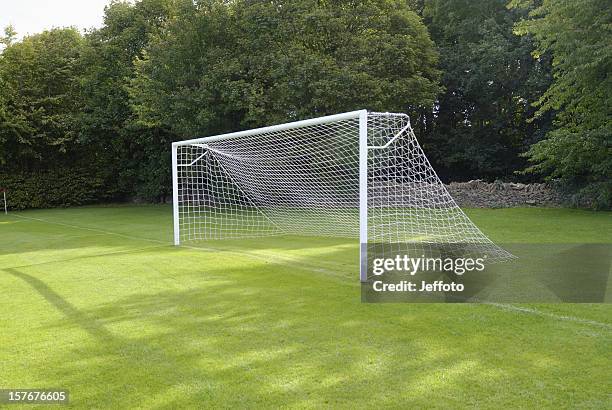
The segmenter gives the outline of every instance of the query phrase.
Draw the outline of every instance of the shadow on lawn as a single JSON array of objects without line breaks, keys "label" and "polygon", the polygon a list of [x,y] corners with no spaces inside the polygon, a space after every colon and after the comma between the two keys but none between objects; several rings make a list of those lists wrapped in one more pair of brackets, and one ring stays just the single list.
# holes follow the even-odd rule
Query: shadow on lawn
[{"label": "shadow on lawn", "polygon": [[[21,269],[45,265],[50,264],[72,262],[107,257],[135,254],[148,252],[154,249],[169,249],[172,247],[168,245],[153,245],[145,247],[125,249],[103,252],[94,253],[59,259],[54,259],[46,261],[30,263],[6,268],[7,267],[0,267],[0,270],[4,270],[8,271],[16,269]],[[87,249],[87,246],[83,246],[83,249]]]},{"label": "shadow on lawn", "polygon": [[13,268],[7,268],[2,270],[26,282],[49,303],[60,312],[71,322],[77,325],[95,338],[103,342],[112,342],[114,338],[112,334],[104,327],[90,317],[80,311],[49,287],[46,283],[35,277]]},{"label": "shadow on lawn", "polygon": [[[140,246],[143,242],[172,245],[172,224],[164,213],[162,221],[158,213],[151,214],[146,207],[143,212],[127,205],[125,208],[71,208],[71,219],[51,220],[44,212],[42,218],[37,218],[36,212],[21,212],[21,214],[33,213],[34,217],[25,216],[21,219],[17,216],[9,215],[11,225],[10,240],[3,244],[0,236],[0,255],[17,254],[28,252],[48,251],[67,252],[74,250],[103,244],[109,247],[125,247],[126,243],[132,242]],[[353,244],[358,247],[357,238],[347,238],[305,237],[285,235],[260,238],[248,238],[185,242],[185,245],[197,248],[223,250],[247,249],[251,250],[274,249],[286,251],[303,250],[305,246],[311,248],[321,248],[345,244]],[[80,214],[85,221],[79,221]],[[114,227],[110,231],[107,227]]]},{"label": "shadow on lawn", "polygon": [[[519,320],[485,305],[364,305],[359,302],[359,287],[356,277],[331,281],[327,275],[313,273],[308,266],[343,258],[344,248],[322,258],[296,254],[290,264],[278,259],[270,265],[255,257],[245,269],[212,267],[210,253],[188,252],[180,248],[166,248],[162,251],[181,253],[170,258],[192,257],[188,270],[177,267],[173,280],[186,285],[154,293],[141,293],[148,283],[136,281],[133,294],[87,309],[79,309],[38,278],[17,269],[5,270],[27,283],[65,317],[65,321],[48,324],[49,336],[67,334],[76,327],[87,333],[74,344],[58,338],[59,348],[48,351],[45,366],[33,365],[31,370],[55,385],[70,389],[73,404],[83,407],[142,407],[146,408],[290,406],[297,407],[365,407],[399,405],[426,407],[433,403],[494,405],[513,400],[517,391],[528,392],[530,380],[539,379],[543,385],[563,379],[564,369],[580,370],[574,360],[585,340],[580,335],[568,340],[564,328],[551,332],[558,324],[531,318]],[[556,392],[542,387],[538,393],[550,403],[560,400]],[[592,369],[591,355],[586,351],[583,370]],[[549,338],[543,342],[539,331],[548,331]],[[572,356],[559,353],[563,349],[572,351]],[[574,394],[589,396],[593,390]],[[190,266],[210,266],[206,270]]]},{"label": "shadow on lawn", "polygon": [[[14,256],[32,261],[32,265],[63,260],[77,259],[89,256],[103,255],[114,252],[124,252],[149,246],[172,246],[172,243],[166,243],[150,241],[144,238],[140,239],[136,238],[131,240],[123,237],[114,237],[105,234],[92,232],[84,232],[65,234],[58,232],[51,234],[28,234],[22,233],[16,234],[12,232],[10,243],[3,244],[0,240],[0,257],[9,258]],[[21,266],[31,265],[28,263],[17,263]],[[5,268],[0,265],[0,269]],[[31,256],[25,255],[29,253]],[[49,260],[45,260],[48,256]]]},{"label": "shadow on lawn", "polygon": [[[359,304],[358,287],[321,281],[311,275],[296,275],[287,282],[276,272],[263,272],[261,266],[229,273],[221,270],[190,272],[203,278],[195,289],[168,291],[151,294],[137,294],[87,310],[79,310],[39,279],[15,269],[6,270],[27,283],[66,317],[66,321],[49,326],[52,335],[77,325],[91,337],[80,344],[50,352],[46,366],[33,368],[55,384],[70,389],[74,404],[107,407],[250,407],[258,405],[307,407],[400,404],[410,396],[415,406],[425,406],[441,392],[446,397],[463,394],[474,383],[482,382],[482,372],[486,370],[486,383],[494,383],[502,373],[482,366],[480,356],[463,352],[465,344],[476,350],[488,348],[486,340],[477,334],[454,335],[446,329],[432,327],[426,315],[440,320],[440,306],[428,310],[420,306],[398,309],[397,305],[369,306]],[[446,343],[445,337],[463,337],[464,346]]]},{"label": "shadow on lawn", "polygon": [[[121,208],[116,212],[112,213],[113,209],[109,207],[104,214],[97,214],[83,215],[83,221],[79,220],[79,214],[75,213],[75,208],[70,210],[70,218],[50,218],[44,215],[42,219],[35,217],[14,215],[9,214],[8,226],[0,225],[7,234],[0,236],[0,256],[31,253],[33,258],[40,258],[40,250],[55,253],[79,252],[83,248],[97,247],[104,248],[124,249],[137,246],[142,248],[143,244],[172,245],[172,226],[165,223],[156,225],[156,219],[149,219],[131,210],[131,214],[122,213]],[[19,213],[28,215],[32,213],[37,216],[35,212],[24,211]],[[53,210],[47,213],[57,212],[61,215],[61,211]],[[159,225],[167,227],[162,229]]]},{"label": "shadow on lawn", "polygon": [[[83,310],[62,295],[62,290],[14,267],[5,271],[25,282],[66,319],[48,324],[48,337],[58,340],[46,353],[45,363],[28,363],[32,372],[56,386],[69,388],[73,404],[82,407],[142,408],[291,406],[298,407],[370,407],[397,406],[428,407],[437,402],[452,407],[467,405],[491,407],[515,400],[517,395],[552,406],[569,397],[586,400],[583,407],[605,407],[606,392],[598,387],[596,357],[603,361],[602,339],[591,330],[576,331],[570,324],[499,311],[488,305],[360,305],[356,267],[348,263],[335,282],[311,267],[338,266],[348,252],[358,251],[343,248],[321,255],[296,252],[306,248],[328,247],[331,243],[277,237],[271,242],[254,240],[251,249],[240,253],[230,242],[218,242],[219,247],[253,258],[246,269],[212,267],[206,252],[190,254],[181,248],[159,248],[164,252],[178,252],[164,262],[191,257],[189,271],[175,275],[190,280],[186,285],[160,292],[143,293],[148,289],[146,274],[130,295]],[[92,247],[90,254],[61,259],[66,262],[110,254],[91,254],[100,241],[93,231],[89,240],[65,241],[49,227],[48,236],[34,245],[34,249],[66,250]],[[121,236],[103,236],[105,246],[130,248]],[[265,261],[274,250],[290,254]],[[84,331],[74,343],[74,329]]]}]

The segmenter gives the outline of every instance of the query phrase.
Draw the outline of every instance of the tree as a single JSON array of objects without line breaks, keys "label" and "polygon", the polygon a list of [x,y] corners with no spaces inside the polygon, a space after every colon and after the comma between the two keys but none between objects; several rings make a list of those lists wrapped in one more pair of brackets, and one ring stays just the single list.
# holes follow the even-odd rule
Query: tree
[{"label": "tree", "polygon": [[552,53],[554,81],[535,103],[539,110],[534,115],[535,120],[552,111],[557,112],[554,130],[548,132],[546,139],[532,146],[527,154],[533,164],[527,171],[544,174],[551,178],[559,178],[568,186],[578,190],[575,199],[578,203],[587,202],[596,207],[610,207],[612,199],[612,123],[610,119],[612,92],[612,79],[610,75],[612,64],[612,15],[608,0],[584,0],[579,2],[570,0],[514,0],[510,6],[517,8],[532,8],[528,18],[516,23],[516,33],[523,36],[531,35],[537,40],[537,48],[534,53],[535,59],[544,53]]},{"label": "tree", "polygon": [[476,2],[468,0],[432,0],[425,3],[423,13],[425,21],[440,52],[440,67],[443,71],[442,84],[446,91],[439,96],[434,113],[427,113],[421,138],[439,173],[446,180],[513,178],[514,172],[523,168],[526,162],[519,156],[530,144],[542,137],[550,122],[550,116],[544,116],[536,121],[526,123],[536,110],[530,106],[547,87],[550,80],[548,55],[543,55],[538,59],[532,59],[533,40],[529,37],[517,37],[512,32],[514,23],[519,20],[523,12],[507,10],[504,0],[485,0]]},{"label": "tree", "polygon": [[332,2],[307,0],[271,2],[236,1],[230,3],[219,1],[197,2],[190,8],[186,8],[147,46],[146,55],[137,63],[137,75],[132,83],[131,94],[134,109],[143,124],[165,128],[182,137],[204,135],[362,108],[416,112],[426,106],[430,109],[439,90],[436,51],[420,18],[401,1]]},{"label": "tree", "polygon": [[151,35],[162,27],[173,14],[179,2],[174,0],[142,0],[134,4],[123,2],[112,2],[105,10],[104,26],[87,34],[83,63],[86,68],[81,82],[85,102],[80,110],[80,123],[79,136],[82,143],[96,147],[97,156],[111,171],[118,191],[127,196],[133,195],[152,200],[162,200],[170,193],[170,163],[166,150],[172,139],[168,134],[159,129],[140,126],[135,122],[126,88],[135,74],[134,60],[141,57]]},{"label": "tree", "polygon": [[11,45],[14,41],[17,35],[17,33],[12,25],[9,25],[4,28],[4,36],[0,38],[0,45],[4,45],[6,47]]},{"label": "tree", "polygon": [[72,153],[76,152],[76,121],[80,105],[79,78],[82,68],[80,58],[83,48],[83,38],[74,28],[48,30],[42,33],[26,37],[20,42],[9,44],[0,56],[0,83],[2,87],[0,94],[0,162],[7,166],[24,170],[58,165],[74,161]]}]

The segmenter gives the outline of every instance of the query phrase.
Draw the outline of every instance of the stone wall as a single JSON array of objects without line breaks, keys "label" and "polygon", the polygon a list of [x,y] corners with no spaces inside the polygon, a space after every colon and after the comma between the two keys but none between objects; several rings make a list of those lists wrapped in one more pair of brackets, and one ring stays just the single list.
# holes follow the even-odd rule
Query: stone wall
[{"label": "stone wall", "polygon": [[519,183],[505,183],[498,181],[491,183],[485,182],[481,180],[472,180],[472,181],[460,183],[453,182],[446,186],[450,194],[460,206],[471,207],[490,208],[532,206],[541,206],[552,207],[561,206],[567,203],[567,198],[560,192],[551,185],[542,183],[525,184]]}]

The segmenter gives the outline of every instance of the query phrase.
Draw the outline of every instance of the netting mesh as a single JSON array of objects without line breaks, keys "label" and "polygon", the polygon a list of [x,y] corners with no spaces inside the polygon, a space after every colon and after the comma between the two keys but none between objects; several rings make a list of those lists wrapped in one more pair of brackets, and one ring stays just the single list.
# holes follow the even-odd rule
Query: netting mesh
[{"label": "netting mesh", "polygon": [[[177,146],[178,205],[180,241],[192,241],[284,235],[358,237],[360,225],[359,210],[359,117],[270,132],[257,133],[243,137]],[[369,113],[367,125],[368,139],[368,216],[368,244],[396,244],[401,247],[411,243],[452,244],[465,248],[465,243],[498,259],[510,258],[510,254],[493,244],[469,219],[459,208],[433,170],[416,139],[406,114]]]}]

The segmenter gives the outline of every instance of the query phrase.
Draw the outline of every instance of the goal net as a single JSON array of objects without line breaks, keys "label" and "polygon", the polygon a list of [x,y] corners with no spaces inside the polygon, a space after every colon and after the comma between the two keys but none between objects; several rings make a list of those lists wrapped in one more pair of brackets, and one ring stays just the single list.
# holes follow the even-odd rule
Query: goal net
[{"label": "goal net", "polygon": [[284,235],[348,237],[360,238],[361,246],[361,280],[367,280],[367,253],[378,244],[389,245],[399,251],[410,251],[411,245],[454,246],[464,252],[486,254],[490,261],[512,258],[510,254],[493,244],[470,220],[457,205],[435,173],[415,137],[408,116],[404,114],[367,112],[363,110],[228,134],[173,143],[174,225],[174,243]]}]

